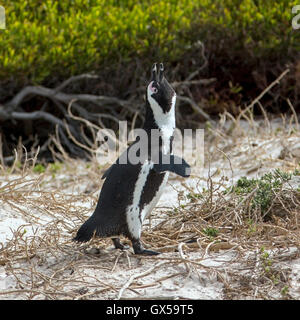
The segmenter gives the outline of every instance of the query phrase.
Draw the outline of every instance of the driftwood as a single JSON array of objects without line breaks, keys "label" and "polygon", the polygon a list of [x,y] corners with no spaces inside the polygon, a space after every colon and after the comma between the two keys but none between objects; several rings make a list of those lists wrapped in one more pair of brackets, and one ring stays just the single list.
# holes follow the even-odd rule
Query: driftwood
[{"label": "driftwood", "polygon": [[[47,140],[55,131],[59,135],[58,139],[61,143],[68,151],[71,156],[84,156],[90,148],[92,143],[84,133],[83,122],[79,121],[68,112],[68,106],[72,104],[72,113],[75,112],[78,117],[84,119],[101,127],[105,126],[102,120],[117,122],[125,119],[120,116],[122,112],[128,115],[128,119],[134,119],[134,123],[138,116],[143,121],[143,116],[138,105],[132,100],[137,100],[140,105],[141,97],[146,88],[142,87],[137,89],[137,95],[133,96],[129,100],[124,100],[114,97],[99,95],[72,93],[68,93],[62,92],[66,87],[74,82],[84,79],[94,79],[99,78],[95,75],[91,74],[81,74],[67,79],[55,88],[49,88],[41,86],[26,86],[10,100],[0,105],[0,124],[9,121],[15,125],[19,123],[25,123],[30,121],[34,124],[35,120],[41,120],[47,122],[53,129],[43,140]],[[183,96],[185,89],[193,85],[208,85],[217,79],[208,79],[192,80],[199,72],[195,72],[182,82],[177,82],[171,83],[179,92],[177,101],[190,106],[195,114],[200,115],[205,120],[210,120],[210,118],[194,100],[191,96]],[[23,108],[24,103],[28,102],[32,99],[38,97],[45,100],[45,103],[40,110],[29,112]],[[10,162],[15,157],[10,155],[3,158]],[[5,137],[6,133],[2,130],[1,134]],[[84,144],[88,148],[81,148]],[[88,127],[88,131],[94,130]],[[56,114],[58,109],[59,115]],[[12,149],[10,153],[13,154]]]}]

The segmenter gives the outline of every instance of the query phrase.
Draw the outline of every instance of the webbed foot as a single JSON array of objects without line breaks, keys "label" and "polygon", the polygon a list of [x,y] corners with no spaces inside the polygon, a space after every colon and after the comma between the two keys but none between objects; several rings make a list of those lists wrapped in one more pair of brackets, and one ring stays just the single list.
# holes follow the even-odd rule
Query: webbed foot
[{"label": "webbed foot", "polygon": [[157,255],[161,253],[152,250],[148,250],[143,247],[140,241],[141,240],[132,240],[132,243],[134,251],[135,254],[148,255]]}]

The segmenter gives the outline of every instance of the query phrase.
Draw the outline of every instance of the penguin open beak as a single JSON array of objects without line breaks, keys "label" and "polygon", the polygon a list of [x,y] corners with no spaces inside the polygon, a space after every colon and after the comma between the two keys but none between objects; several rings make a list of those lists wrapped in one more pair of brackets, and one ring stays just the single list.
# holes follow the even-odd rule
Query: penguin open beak
[{"label": "penguin open beak", "polygon": [[157,63],[155,63],[152,65],[151,74],[151,81],[154,81],[161,82],[164,76],[164,68],[163,63],[160,63],[159,66],[159,71],[158,68]]},{"label": "penguin open beak", "polygon": [[159,78],[159,82],[161,82],[164,76],[164,68],[163,63],[160,63]]},{"label": "penguin open beak", "polygon": [[151,81],[157,81],[157,75],[158,77],[157,70],[157,63],[155,63],[152,65],[151,74]]}]

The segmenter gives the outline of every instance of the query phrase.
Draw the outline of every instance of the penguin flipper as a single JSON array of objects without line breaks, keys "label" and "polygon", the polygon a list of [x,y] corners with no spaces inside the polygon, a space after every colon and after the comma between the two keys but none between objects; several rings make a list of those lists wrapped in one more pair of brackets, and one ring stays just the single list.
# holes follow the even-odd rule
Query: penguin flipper
[{"label": "penguin flipper", "polygon": [[102,180],[106,178],[112,170],[114,167],[119,165],[120,158],[123,157],[123,161],[124,159],[124,154],[127,155],[128,153],[128,149],[124,151],[121,156],[117,159],[115,163],[114,163],[107,169],[105,171],[101,178]]},{"label": "penguin flipper", "polygon": [[169,171],[174,173],[183,177],[189,177],[191,173],[191,168],[189,164],[182,158],[179,157],[175,155],[162,155],[161,153],[160,157],[160,161],[158,164],[154,164],[154,165],[153,169],[157,172],[162,172]]},{"label": "penguin flipper", "polygon": [[112,165],[107,169],[106,170],[102,176],[101,179],[104,180],[108,175],[111,171],[114,165],[115,164]]}]

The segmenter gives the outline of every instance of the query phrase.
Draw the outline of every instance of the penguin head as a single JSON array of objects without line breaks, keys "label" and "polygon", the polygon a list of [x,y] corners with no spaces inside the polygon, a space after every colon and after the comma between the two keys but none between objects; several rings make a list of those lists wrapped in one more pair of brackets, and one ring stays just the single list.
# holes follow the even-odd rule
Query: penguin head
[{"label": "penguin head", "polygon": [[174,90],[168,82],[164,76],[164,67],[161,62],[158,69],[157,63],[154,63],[152,67],[151,74],[151,79],[149,84],[147,88],[147,99],[149,103],[152,110],[156,112],[158,108],[164,113],[168,113],[172,108],[175,104],[176,94]]}]

